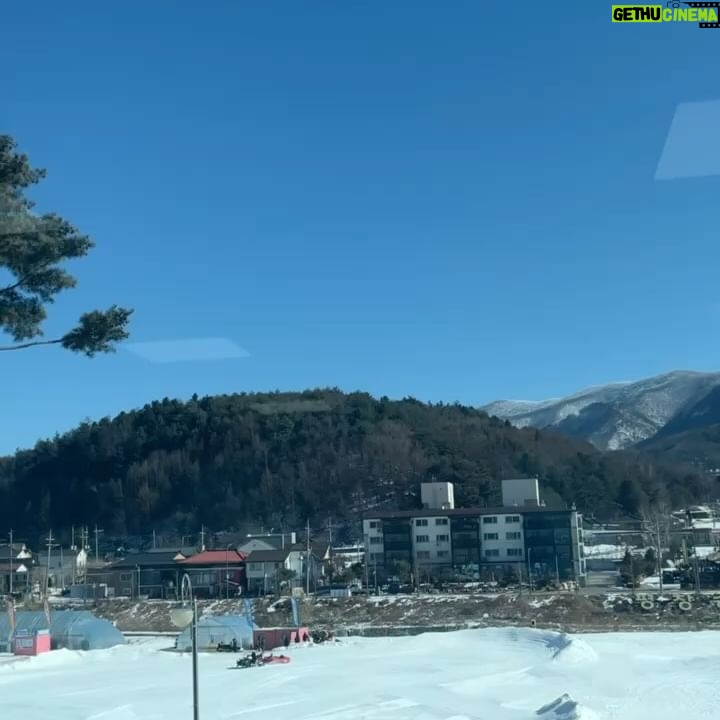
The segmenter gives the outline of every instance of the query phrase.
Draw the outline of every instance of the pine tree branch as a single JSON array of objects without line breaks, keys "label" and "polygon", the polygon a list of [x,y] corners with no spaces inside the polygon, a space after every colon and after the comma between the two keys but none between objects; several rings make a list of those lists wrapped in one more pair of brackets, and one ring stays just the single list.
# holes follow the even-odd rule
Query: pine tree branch
[{"label": "pine tree branch", "polygon": [[0,352],[17,350],[26,349],[31,347],[47,345],[59,344],[63,342],[64,338],[60,338],[58,339],[42,341],[34,341],[20,344],[12,346],[0,346]]},{"label": "pine tree branch", "polygon": [[0,296],[6,293],[10,293],[18,289],[22,288],[34,277],[45,270],[56,261],[52,259],[50,259],[43,263],[42,263],[31,271],[19,277],[17,281],[13,284],[0,288]]}]

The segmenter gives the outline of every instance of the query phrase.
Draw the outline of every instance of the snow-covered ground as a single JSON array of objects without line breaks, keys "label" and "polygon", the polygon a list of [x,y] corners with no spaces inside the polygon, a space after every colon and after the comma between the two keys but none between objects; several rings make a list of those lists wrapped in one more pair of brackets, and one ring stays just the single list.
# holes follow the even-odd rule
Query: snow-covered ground
[{"label": "snow-covered ground", "polygon": [[[286,720],[678,720],[682,718],[718,718],[720,703],[716,672],[720,661],[720,635],[707,632],[687,634],[612,634],[577,637],[526,629],[488,629],[400,638],[346,639],[336,645],[291,648],[291,664],[230,671],[234,658],[224,654],[207,654],[200,657],[200,699],[202,720]],[[0,715],[5,719],[41,720],[179,720],[192,717],[190,656],[159,651],[168,640],[146,640],[132,645],[87,653],[60,651],[22,662],[0,665]]]}]

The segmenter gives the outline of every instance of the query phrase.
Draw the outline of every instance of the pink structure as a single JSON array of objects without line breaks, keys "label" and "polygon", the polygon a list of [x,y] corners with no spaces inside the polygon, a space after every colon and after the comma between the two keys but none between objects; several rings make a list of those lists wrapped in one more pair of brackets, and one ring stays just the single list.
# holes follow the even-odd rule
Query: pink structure
[{"label": "pink structure", "polygon": [[284,647],[286,640],[290,646],[303,641],[307,636],[308,640],[310,632],[308,627],[303,626],[292,628],[256,628],[254,631],[254,647],[257,649],[271,650]]},{"label": "pink structure", "polygon": [[51,637],[48,630],[36,630],[32,631],[20,630],[15,632],[14,643],[14,655],[19,656],[34,656],[51,651]]}]

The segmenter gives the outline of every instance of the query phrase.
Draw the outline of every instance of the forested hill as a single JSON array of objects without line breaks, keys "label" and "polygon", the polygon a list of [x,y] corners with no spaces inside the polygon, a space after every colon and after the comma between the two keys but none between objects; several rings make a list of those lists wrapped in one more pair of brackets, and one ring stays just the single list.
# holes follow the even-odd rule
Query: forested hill
[{"label": "forested hill", "polygon": [[458,505],[499,503],[501,478],[537,474],[545,487],[584,510],[606,515],[637,511],[643,503],[667,499],[677,505],[700,497],[704,490],[701,479],[647,461],[639,454],[602,453],[586,443],[535,429],[519,430],[480,411],[456,405],[428,405],[409,399],[394,401],[329,389],[293,394],[248,394],[210,397],[183,402],[166,399],[100,422],[83,424],[75,430],[0,461],[0,526],[39,532],[82,523],[99,524],[108,532],[146,532],[151,528],[170,527],[195,532],[201,522],[213,529],[236,527],[250,521],[302,525],[308,517],[316,523],[330,515],[342,520],[378,503],[403,507],[415,506],[419,482],[431,479],[454,481]]}]

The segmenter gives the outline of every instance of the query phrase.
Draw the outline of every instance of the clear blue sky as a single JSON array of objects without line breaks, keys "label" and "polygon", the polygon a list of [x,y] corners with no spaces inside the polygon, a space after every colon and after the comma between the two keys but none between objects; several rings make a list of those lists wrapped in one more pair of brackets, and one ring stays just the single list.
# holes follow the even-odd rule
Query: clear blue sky
[{"label": "clear blue sky", "polygon": [[671,24],[622,26],[610,23],[610,3],[349,2],[187,2],[165,0],[112,2],[40,0],[5,4],[0,39],[3,77],[0,131],[13,134],[35,164],[49,169],[48,179],[34,192],[41,208],[60,212],[98,242],[93,255],[73,265],[81,284],[53,307],[47,335],[60,334],[83,310],[116,302],[136,308],[132,329],[135,342],[225,337],[248,351],[249,358],[156,364],[125,350],[92,361],[51,348],[3,355],[1,453],[70,428],[84,418],[99,418],[166,396],[331,386],[390,395],[479,404],[498,398],[543,399],[601,382],[637,378],[676,368],[716,369],[720,340],[718,177],[655,182],[654,173],[678,103],[720,99],[720,31]]}]

